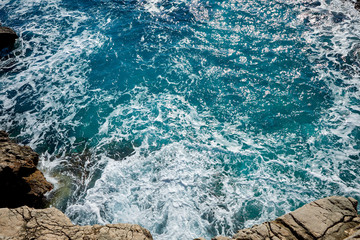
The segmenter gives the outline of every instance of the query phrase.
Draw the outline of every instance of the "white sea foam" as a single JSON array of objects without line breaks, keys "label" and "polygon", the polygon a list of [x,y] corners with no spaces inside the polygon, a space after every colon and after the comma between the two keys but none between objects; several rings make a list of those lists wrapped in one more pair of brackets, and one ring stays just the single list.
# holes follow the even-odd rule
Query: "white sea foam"
[{"label": "white sea foam", "polygon": [[[43,19],[36,14],[31,15],[26,23],[19,27],[20,38],[15,60],[7,59],[0,63],[1,69],[10,71],[1,76],[0,102],[4,115],[0,116],[1,128],[10,129],[20,125],[18,138],[30,140],[30,146],[38,148],[49,143],[54,137],[56,151],[44,150],[40,165],[48,177],[71,164],[71,158],[85,158],[79,163],[82,173],[78,175],[69,171],[75,185],[74,198],[68,201],[65,210],[74,222],[81,224],[127,222],[140,224],[151,231],[155,239],[188,239],[201,236],[210,237],[219,234],[232,235],[239,227],[248,227],[276,217],[318,197],[336,194],[342,194],[360,198],[360,183],[357,172],[357,161],[348,156],[359,156],[359,150],[355,147],[359,140],[354,133],[360,126],[359,107],[353,102],[359,102],[359,65],[353,59],[359,60],[356,49],[360,34],[360,14],[353,9],[351,3],[339,1],[320,1],[320,6],[309,7],[306,1],[275,1],[270,4],[285,3],[298,9],[299,15],[286,25],[294,29],[308,26],[301,36],[290,36],[305,44],[303,52],[312,52],[308,55],[319,82],[327,83],[322,89],[330,99],[330,107],[320,107],[321,116],[309,124],[300,126],[315,129],[309,138],[297,132],[276,131],[265,134],[255,131],[256,126],[247,125],[253,116],[248,112],[231,111],[235,121],[219,121],[211,109],[204,102],[196,106],[182,93],[189,89],[179,89],[178,95],[172,92],[153,93],[142,84],[117,95],[130,95],[130,100],[119,104],[113,104],[117,94],[101,88],[90,89],[88,79],[90,70],[88,58],[109,39],[100,32],[85,28],[93,16],[80,10],[70,11],[60,5],[61,1],[20,1],[15,2],[22,8],[9,6],[8,1],[0,2],[0,7],[8,7],[9,15],[20,17],[38,7],[47,13]],[[260,39],[285,40],[287,36],[266,33],[258,27],[268,23],[265,17],[268,10],[277,13],[277,8],[265,8],[268,4],[253,1],[247,2],[231,1],[216,4],[216,8],[208,9],[202,1],[175,1],[170,8],[165,8],[166,1],[138,1],[139,10],[149,12],[155,22],[158,17],[166,19],[178,9],[177,5],[184,4],[197,21],[203,23],[199,29],[190,28],[194,36],[184,36],[173,48],[177,50],[187,49],[209,52],[219,59],[236,56],[225,63],[239,63],[243,66],[269,61],[260,54],[274,53],[271,63],[289,50],[288,46],[266,46],[253,56],[247,57],[238,48],[244,35],[256,42]],[[219,79],[225,76],[236,77],[247,70],[208,64],[209,60],[200,56],[177,55],[171,57],[168,72],[188,77],[188,86],[195,86],[205,79]],[[86,144],[93,141],[95,145],[74,157],[68,148],[76,148],[78,139],[68,134],[86,123],[79,111],[100,104],[109,106],[109,112],[101,120],[98,128]],[[243,104],[251,107],[252,101],[264,101],[273,94],[286,94],[276,89],[265,89],[261,92],[245,79],[230,86],[236,96],[244,99]],[[161,45],[171,40],[171,35],[166,33],[157,38],[153,47],[159,49],[146,66],[157,68],[155,60],[171,50]],[[228,24],[227,20],[237,23],[226,14],[232,10],[247,13],[248,20],[259,26]],[[109,149],[110,144],[127,142],[132,152],[125,157],[112,154]],[[34,106],[23,112],[16,112],[17,99],[23,95],[32,99]],[[301,73],[294,71],[268,81],[279,81],[289,76],[296,80]],[[179,83],[163,74],[157,77],[175,88]],[[287,22],[294,11],[288,11],[276,21]],[[111,18],[104,18],[99,25],[111,24]],[[213,34],[212,31],[229,31],[230,35]],[[351,182],[344,180],[343,174],[354,178]],[[145,61],[139,52],[138,62]],[[255,72],[255,76],[262,79],[261,73]],[[194,58],[200,66],[194,66]],[[61,186],[53,178],[56,187]]]},{"label": "white sea foam", "polygon": [[[13,108],[16,103],[16,98],[23,94],[19,89],[25,86],[31,86],[28,92],[37,99],[37,110],[31,113],[27,112],[14,121],[22,125],[28,126],[20,135],[26,134],[33,135],[30,145],[36,148],[36,143],[43,141],[40,136],[42,132],[46,132],[50,126],[62,128],[58,125],[66,123],[78,110],[76,105],[82,104],[76,100],[80,96],[85,96],[81,101],[86,102],[85,90],[86,88],[86,74],[88,71],[87,62],[80,57],[83,54],[88,55],[101,45],[105,38],[99,34],[90,32],[86,30],[74,35],[78,30],[79,25],[84,23],[88,18],[84,13],[77,11],[68,11],[58,6],[58,1],[49,1],[43,6],[44,12],[49,11],[46,21],[42,24],[33,24],[41,19],[36,19],[36,15],[32,16],[25,25],[18,29],[20,33],[19,43],[21,47],[15,50],[16,57],[15,64],[6,61],[1,63],[1,67],[12,67],[14,72],[19,71],[18,74],[4,78],[4,86],[1,90],[1,99],[4,103],[3,108],[7,111],[13,111]],[[9,8],[9,14],[20,15],[32,11],[32,7],[36,8],[44,2],[25,1],[20,9],[13,9]],[[67,18],[72,22],[71,26],[65,29],[61,29],[60,22]],[[17,95],[11,100],[6,97],[5,91],[18,91]],[[2,122],[6,122],[10,115],[5,115],[0,117]],[[62,123],[59,122],[62,114],[68,115]],[[64,99],[66,102],[59,103],[59,99]],[[27,32],[31,32],[33,34],[29,38]],[[8,125],[14,124],[13,119]],[[76,122],[70,122],[70,124],[76,124]],[[28,56],[27,51],[32,53]],[[63,108],[65,103],[66,109]]]},{"label": "white sea foam", "polygon": [[[267,178],[250,180],[241,178],[236,180],[231,176],[226,175],[221,167],[216,167],[216,162],[211,151],[198,152],[187,148],[185,141],[168,145],[160,150],[151,154],[145,158],[138,153],[120,162],[110,161],[102,175],[93,188],[89,190],[83,204],[70,206],[66,213],[71,216],[88,216],[87,220],[79,220],[84,224],[95,221],[103,223],[112,222],[134,222],[146,227],[152,232],[157,239],[189,239],[198,236],[205,236],[210,237],[207,229],[209,225],[213,227],[213,234],[220,234],[229,233],[229,225],[232,229],[237,213],[246,205],[247,199],[254,198],[253,188],[260,185]],[[267,202],[254,201],[259,209],[260,213],[268,217],[266,207],[273,204],[280,199],[273,199],[274,192],[269,192]],[[253,224],[254,220],[250,220],[248,224]],[[267,218],[261,218],[260,222]],[[261,187],[266,188],[267,184]],[[287,201],[283,197],[282,201]]]}]

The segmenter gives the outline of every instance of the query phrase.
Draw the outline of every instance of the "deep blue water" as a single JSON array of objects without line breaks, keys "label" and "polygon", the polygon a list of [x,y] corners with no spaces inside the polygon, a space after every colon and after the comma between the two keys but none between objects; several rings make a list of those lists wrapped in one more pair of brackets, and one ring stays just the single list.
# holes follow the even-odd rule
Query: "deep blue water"
[{"label": "deep blue water", "polygon": [[83,224],[128,222],[140,224],[151,231],[155,239],[189,239],[202,236],[231,235],[238,229],[272,219],[318,198],[333,195],[353,196],[360,201],[360,13],[355,10],[352,3],[338,0],[315,1],[305,0],[233,0],[223,1],[207,0],[122,0],[1,0],[0,5],[0,23],[13,28],[20,36],[13,53],[0,57],[0,127],[24,144],[28,144],[41,154],[40,167],[57,188],[50,194],[54,205],[66,213],[74,223]]}]

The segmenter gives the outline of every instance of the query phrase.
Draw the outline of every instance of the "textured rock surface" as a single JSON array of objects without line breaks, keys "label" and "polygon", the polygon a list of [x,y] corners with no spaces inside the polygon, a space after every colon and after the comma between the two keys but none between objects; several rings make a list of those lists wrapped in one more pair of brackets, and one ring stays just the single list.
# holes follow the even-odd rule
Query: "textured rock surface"
[{"label": "textured rock surface", "polygon": [[287,240],[308,239],[310,240],[317,239],[321,240],[360,239],[360,218],[357,213],[357,203],[356,199],[337,196],[333,196],[312,202],[290,213],[284,215],[271,222],[266,222],[262,224],[253,226],[252,228],[244,229],[239,231],[231,238],[219,236],[212,239],[215,240],[229,240],[233,239],[240,240],[261,240],[265,239],[278,240]]},{"label": "textured rock surface", "polygon": [[61,212],[55,208],[39,209],[35,209],[25,206],[13,209],[4,208],[0,209],[0,240],[27,240],[31,239],[42,240],[107,240],[151,240],[152,237],[149,231],[137,225],[127,224],[110,224],[103,226],[98,225],[90,226],[81,226],[73,225],[69,219]]},{"label": "textured rock surface", "polygon": [[18,37],[16,33],[11,29],[7,27],[0,26],[0,50],[4,48],[9,47],[11,48],[14,45],[15,41]]},{"label": "textured rock surface", "polygon": [[44,198],[44,194],[52,189],[52,184],[46,181],[45,177],[43,175],[36,167],[39,159],[37,154],[29,147],[25,146],[21,146],[11,141],[8,137],[7,133],[3,131],[0,131],[0,191],[1,195],[0,202],[0,207],[8,207],[12,208],[26,205],[38,208],[44,207],[45,203]]}]

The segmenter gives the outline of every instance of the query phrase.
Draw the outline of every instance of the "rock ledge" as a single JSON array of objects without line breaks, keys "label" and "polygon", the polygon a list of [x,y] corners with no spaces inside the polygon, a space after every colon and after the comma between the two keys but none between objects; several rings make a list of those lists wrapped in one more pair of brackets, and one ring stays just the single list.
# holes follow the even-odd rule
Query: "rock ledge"
[{"label": "rock ledge", "polygon": [[55,208],[39,209],[35,209],[25,206],[13,209],[4,208],[0,209],[0,240],[27,240],[31,239],[42,240],[97,240],[152,240],[152,237],[149,231],[137,225],[129,224],[110,224],[102,226],[98,225],[90,226],[81,226],[73,225],[68,217],[67,217],[60,211]]},{"label": "rock ledge", "polygon": [[357,203],[356,199],[337,196],[333,196],[312,202],[290,213],[284,215],[272,221],[257,225],[256,225],[251,228],[240,230],[231,238],[220,236],[213,238],[213,240],[230,240],[234,239],[239,240],[260,240],[264,239],[279,240],[312,240],[316,239],[321,240],[338,240],[342,239],[347,240],[356,239],[360,239],[360,218],[357,212]]}]

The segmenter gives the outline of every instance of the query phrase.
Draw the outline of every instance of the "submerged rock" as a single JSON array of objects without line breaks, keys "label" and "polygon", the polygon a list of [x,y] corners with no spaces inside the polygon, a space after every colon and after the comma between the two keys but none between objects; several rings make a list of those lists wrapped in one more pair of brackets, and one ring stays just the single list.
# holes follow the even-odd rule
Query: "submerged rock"
[{"label": "submerged rock", "polygon": [[2,26],[0,26],[0,50],[4,48],[12,48],[15,42],[15,41],[18,37],[16,33],[10,28]]},{"label": "submerged rock", "polygon": [[357,203],[356,199],[337,196],[333,196],[312,202],[290,213],[284,215],[276,219],[276,220],[253,226],[252,228],[244,229],[239,231],[231,238],[220,236],[213,238],[213,240],[229,240],[233,239],[240,240],[256,240],[267,239],[280,240],[317,239],[321,240],[358,239],[360,236],[360,218],[357,212]]},{"label": "submerged rock", "polygon": [[37,208],[43,208],[46,204],[44,194],[53,188],[52,184],[47,181],[42,173],[36,168],[39,158],[38,154],[33,151],[29,146],[21,146],[15,143],[8,138],[8,134],[4,131],[0,131],[0,192],[1,196],[0,201],[0,207],[8,207],[13,208],[25,205]]},{"label": "submerged rock", "polygon": [[4,208],[0,209],[0,225],[1,229],[0,234],[0,239],[15,240],[35,239],[40,240],[65,240],[69,239],[76,240],[93,240],[97,239],[108,240],[152,240],[152,237],[149,231],[137,225],[129,224],[109,224],[102,226],[98,225],[90,226],[81,226],[73,225],[68,217],[67,217],[60,211],[54,208],[40,209],[34,209],[24,206],[19,208],[13,209]]}]

